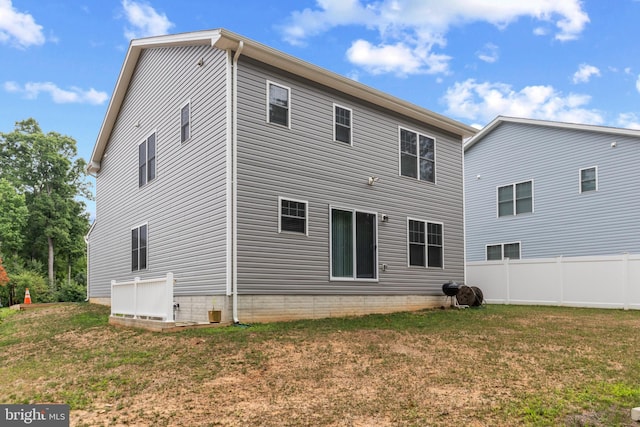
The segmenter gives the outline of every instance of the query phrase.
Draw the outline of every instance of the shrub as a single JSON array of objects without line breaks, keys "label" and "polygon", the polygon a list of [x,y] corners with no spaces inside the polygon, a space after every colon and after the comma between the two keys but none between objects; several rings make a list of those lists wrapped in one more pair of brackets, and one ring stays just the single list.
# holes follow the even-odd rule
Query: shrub
[{"label": "shrub", "polygon": [[31,299],[33,303],[43,303],[55,301],[55,297],[47,283],[47,279],[32,271],[26,270],[11,276],[11,283],[15,290],[16,303],[22,302],[24,298],[26,288],[29,289]]},{"label": "shrub", "polygon": [[71,283],[67,282],[63,282],[60,286],[58,291],[57,296],[58,301],[71,302],[81,302],[85,300],[86,296],[86,289],[85,285],[74,280]]}]

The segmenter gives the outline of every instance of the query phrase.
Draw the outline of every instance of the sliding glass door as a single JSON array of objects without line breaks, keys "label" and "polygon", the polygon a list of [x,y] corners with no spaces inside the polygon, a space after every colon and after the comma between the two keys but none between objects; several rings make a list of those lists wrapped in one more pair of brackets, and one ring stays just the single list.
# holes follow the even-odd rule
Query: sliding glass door
[{"label": "sliding glass door", "polygon": [[376,214],[344,209],[337,209],[331,208],[331,278],[362,279],[376,279],[377,275]]}]

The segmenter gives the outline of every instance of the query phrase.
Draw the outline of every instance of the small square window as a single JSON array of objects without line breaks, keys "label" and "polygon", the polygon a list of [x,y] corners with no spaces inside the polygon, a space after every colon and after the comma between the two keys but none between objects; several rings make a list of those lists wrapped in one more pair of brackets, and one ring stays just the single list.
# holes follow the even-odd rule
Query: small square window
[{"label": "small square window", "polygon": [[488,261],[493,260],[501,260],[502,258],[502,245],[488,245],[486,248],[486,258]]},{"label": "small square window", "polygon": [[504,258],[516,259],[520,259],[520,244],[518,243],[509,243],[503,245],[503,254]]},{"label": "small square window", "polygon": [[267,122],[282,125],[288,127],[290,126],[290,89],[286,87],[270,82],[267,82],[267,95],[268,103]]},{"label": "small square window", "polygon": [[279,232],[285,231],[294,232],[305,234],[308,234],[308,202],[304,201],[297,201],[288,199],[280,198],[279,213]]}]

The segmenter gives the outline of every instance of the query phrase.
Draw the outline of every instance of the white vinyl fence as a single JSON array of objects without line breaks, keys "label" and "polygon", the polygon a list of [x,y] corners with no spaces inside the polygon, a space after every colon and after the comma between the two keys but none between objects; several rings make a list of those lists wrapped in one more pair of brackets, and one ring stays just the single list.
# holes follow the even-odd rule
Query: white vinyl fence
[{"label": "white vinyl fence", "polygon": [[466,267],[466,283],[471,286],[478,286],[482,291],[487,302],[492,303],[549,305],[606,308],[640,309],[640,255],[623,254],[611,256],[565,257],[533,259],[469,262]]},{"label": "white vinyl fence", "polygon": [[138,278],[128,282],[111,281],[111,316],[131,316],[134,318],[149,318],[160,319],[166,322],[174,322],[173,305],[173,295],[174,279],[172,273],[168,273],[166,277],[142,280]]}]

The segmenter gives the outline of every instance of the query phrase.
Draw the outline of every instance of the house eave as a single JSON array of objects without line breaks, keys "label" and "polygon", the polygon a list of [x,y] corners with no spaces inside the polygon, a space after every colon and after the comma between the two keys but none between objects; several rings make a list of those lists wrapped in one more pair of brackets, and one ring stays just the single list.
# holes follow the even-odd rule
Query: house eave
[{"label": "house eave", "polygon": [[224,50],[235,50],[241,40],[244,44],[242,55],[271,65],[319,84],[324,85],[384,108],[444,130],[458,136],[463,140],[476,134],[478,130],[452,119],[402,100],[348,78],[301,60],[277,50],[224,29],[216,29],[196,32],[152,37],[132,40],[128,50],[111,98],[90,159],[90,164],[98,165],[98,169],[121,107],[142,50],[153,48],[183,46],[208,45]]}]

